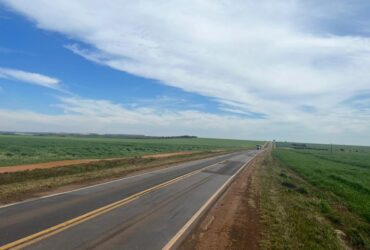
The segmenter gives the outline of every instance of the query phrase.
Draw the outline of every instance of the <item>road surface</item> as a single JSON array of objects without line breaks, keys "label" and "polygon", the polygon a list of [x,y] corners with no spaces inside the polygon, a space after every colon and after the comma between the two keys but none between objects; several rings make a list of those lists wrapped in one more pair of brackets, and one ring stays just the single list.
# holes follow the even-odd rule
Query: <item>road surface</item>
[{"label": "road surface", "polygon": [[202,209],[210,202],[242,167],[259,152],[252,150],[240,152],[179,164],[173,167],[163,169],[125,178],[68,192],[27,201],[7,206],[0,207],[0,249],[24,248],[30,249],[160,249],[173,246]]}]

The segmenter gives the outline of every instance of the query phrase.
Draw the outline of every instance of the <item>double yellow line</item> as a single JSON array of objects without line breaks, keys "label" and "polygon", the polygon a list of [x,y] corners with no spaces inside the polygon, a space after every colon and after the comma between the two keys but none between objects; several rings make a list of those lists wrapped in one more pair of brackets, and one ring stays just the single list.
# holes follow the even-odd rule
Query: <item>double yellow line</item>
[{"label": "double yellow line", "polygon": [[51,227],[39,232],[18,240],[7,244],[0,247],[0,250],[16,249],[20,249],[35,243],[41,240],[49,237],[67,229],[74,226],[98,216],[135,200],[143,196],[144,195],[160,189],[170,185],[181,180],[196,174],[204,170],[221,162],[219,162],[198,170],[196,170],[191,172],[173,179],[157,185],[123,199],[92,211],[67,221]]}]

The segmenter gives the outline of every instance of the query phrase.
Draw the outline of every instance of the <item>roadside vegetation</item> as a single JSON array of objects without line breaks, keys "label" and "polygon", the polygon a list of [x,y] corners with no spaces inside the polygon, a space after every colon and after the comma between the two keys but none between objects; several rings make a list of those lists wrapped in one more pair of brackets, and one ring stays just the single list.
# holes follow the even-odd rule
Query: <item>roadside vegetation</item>
[{"label": "roadside vegetation", "polygon": [[215,139],[197,138],[182,138],[160,139],[131,139],[121,138],[81,137],[74,137],[22,135],[0,135],[0,166],[7,166],[63,160],[82,159],[102,159],[107,158],[130,157],[148,154],[162,153],[182,151],[205,151],[221,149],[231,150],[250,147],[254,148],[256,144],[261,144],[261,142],[238,140]]},{"label": "roadside vegetation", "polygon": [[297,144],[277,143],[277,147],[257,171],[260,194],[260,211],[262,227],[262,234],[261,249],[370,249],[370,148],[366,147],[321,145],[317,144],[304,146]]},{"label": "roadside vegetation", "polygon": [[121,177],[131,173],[137,171],[161,167],[167,167],[173,164],[191,160],[195,160],[220,154],[225,152],[203,151],[185,155],[179,155],[162,158],[129,157],[124,159],[114,160],[104,160],[91,163],[82,164],[45,169],[38,169],[9,173],[0,174],[0,203],[7,203],[31,197],[37,193],[55,190],[55,188],[73,184],[79,186],[85,185],[106,179]]}]

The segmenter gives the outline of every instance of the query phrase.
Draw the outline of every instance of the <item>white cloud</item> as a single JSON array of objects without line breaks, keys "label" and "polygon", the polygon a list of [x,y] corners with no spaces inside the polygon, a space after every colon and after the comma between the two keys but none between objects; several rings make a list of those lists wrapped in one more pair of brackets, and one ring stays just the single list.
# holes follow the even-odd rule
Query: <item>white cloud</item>
[{"label": "white cloud", "polygon": [[[60,103],[55,105],[63,110],[63,114],[50,115],[24,110],[12,110],[0,109],[0,115],[1,119],[0,130],[7,131],[36,131],[59,132],[104,133],[123,133],[157,135],[173,135],[186,134],[207,137],[220,137],[242,139],[254,139],[269,140],[273,138],[281,140],[296,140],[297,136],[306,141],[316,142],[351,143],[355,140],[359,144],[367,145],[370,138],[370,127],[363,124],[364,120],[370,123],[370,113],[359,118],[347,110],[333,116],[324,117],[321,122],[322,130],[316,131],[312,127],[313,116],[307,115],[304,119],[304,127],[298,126],[288,119],[272,121],[275,126],[271,126],[271,121],[264,119],[244,119],[238,116],[213,114],[194,110],[172,111],[154,108],[128,108],[122,105],[105,100],[98,100],[73,97],[60,97]],[[349,136],[347,131],[333,125],[338,115],[343,116],[344,127],[350,131],[357,131]],[[303,135],[302,130],[306,131]]]},{"label": "white cloud", "polygon": [[[105,100],[86,99],[74,97],[60,97],[60,103],[55,105],[63,110],[63,114],[59,115],[47,115],[25,110],[12,111],[10,110],[0,109],[0,115],[2,122],[0,125],[0,130],[21,131],[51,131],[55,132],[60,131],[90,133],[88,132],[101,133],[126,133],[156,135],[170,135],[187,134],[207,136],[220,137],[220,133],[225,136],[229,137],[240,138],[240,135],[234,134],[235,130],[243,126],[250,125],[254,123],[263,123],[263,121],[246,121],[237,117],[229,116],[223,116],[191,110],[177,111],[172,111],[150,108],[128,108],[122,105]],[[256,134],[252,137],[261,137],[263,134]]]},{"label": "white cloud", "polygon": [[[73,52],[95,62],[109,66],[115,69],[158,80],[165,84],[214,98],[219,101],[222,109],[242,113],[256,112],[266,114],[268,119],[259,122],[264,123],[267,129],[280,135],[287,134],[288,128],[292,130],[291,134],[301,138],[308,134],[320,134],[325,141],[333,135],[343,133],[349,138],[359,132],[370,134],[366,128],[369,123],[368,115],[355,112],[348,107],[343,107],[340,103],[363,90],[370,88],[370,38],[351,35],[338,35],[320,26],[320,19],[336,19],[351,8],[346,8],[345,3],[339,4],[335,1],[329,1],[324,4],[308,4],[304,0],[280,1],[271,0],[255,1],[215,1],[211,0],[167,1],[122,1],[106,2],[95,0],[68,1],[62,0],[47,1],[39,0],[3,0],[8,6],[32,19],[39,28],[59,32],[75,40],[75,44],[65,45]],[[255,121],[231,120],[238,124],[254,126]],[[301,106],[309,106],[317,111],[313,114],[302,111]],[[68,105],[67,111],[77,111],[69,109],[81,109],[81,106]],[[106,110],[120,108],[110,104]],[[231,123],[222,123],[228,126],[234,127]],[[84,113],[95,112],[94,108]],[[167,118],[173,122],[178,120]]]},{"label": "white cloud", "polygon": [[6,68],[0,67],[0,78],[7,78],[5,79],[15,80],[23,82],[41,86],[54,89],[58,89],[60,88],[58,79],[36,73],[23,71],[22,70]]}]

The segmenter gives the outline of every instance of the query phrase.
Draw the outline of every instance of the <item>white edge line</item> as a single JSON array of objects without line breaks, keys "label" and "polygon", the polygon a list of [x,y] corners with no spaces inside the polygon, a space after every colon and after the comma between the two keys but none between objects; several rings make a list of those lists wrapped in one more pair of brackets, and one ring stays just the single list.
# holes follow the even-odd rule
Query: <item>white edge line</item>
[{"label": "white edge line", "polygon": [[[25,203],[39,200],[56,196],[79,191],[86,189],[93,188],[99,186],[108,184],[120,181],[127,179],[138,177],[145,175],[154,173],[162,171],[167,169],[169,168],[164,168],[152,171],[151,171],[144,173],[126,177],[121,178],[110,181],[92,185],[67,191],[48,195],[29,199],[0,206],[0,210],[1,209],[8,207]],[[224,154],[226,155],[215,156],[218,157],[226,156],[229,154]],[[191,163],[191,161],[188,162],[180,163],[181,164]],[[205,159],[199,159],[201,162],[201,160],[205,160],[208,158],[203,158]],[[178,166],[172,166],[174,167],[178,167],[181,165],[176,165]],[[195,160],[193,161],[197,161],[199,160]],[[216,164],[220,162],[215,163]],[[234,153],[229,153],[232,154]]]},{"label": "white edge line", "polygon": [[193,224],[202,214],[202,213],[207,210],[209,205],[213,203],[219,195],[236,176],[247,166],[250,161],[256,157],[259,153],[254,156],[254,157],[250,159],[232,176],[215,192],[197,212],[190,218],[187,222],[176,234],[162,249],[163,250],[169,250],[174,249],[174,247],[182,237]]}]

